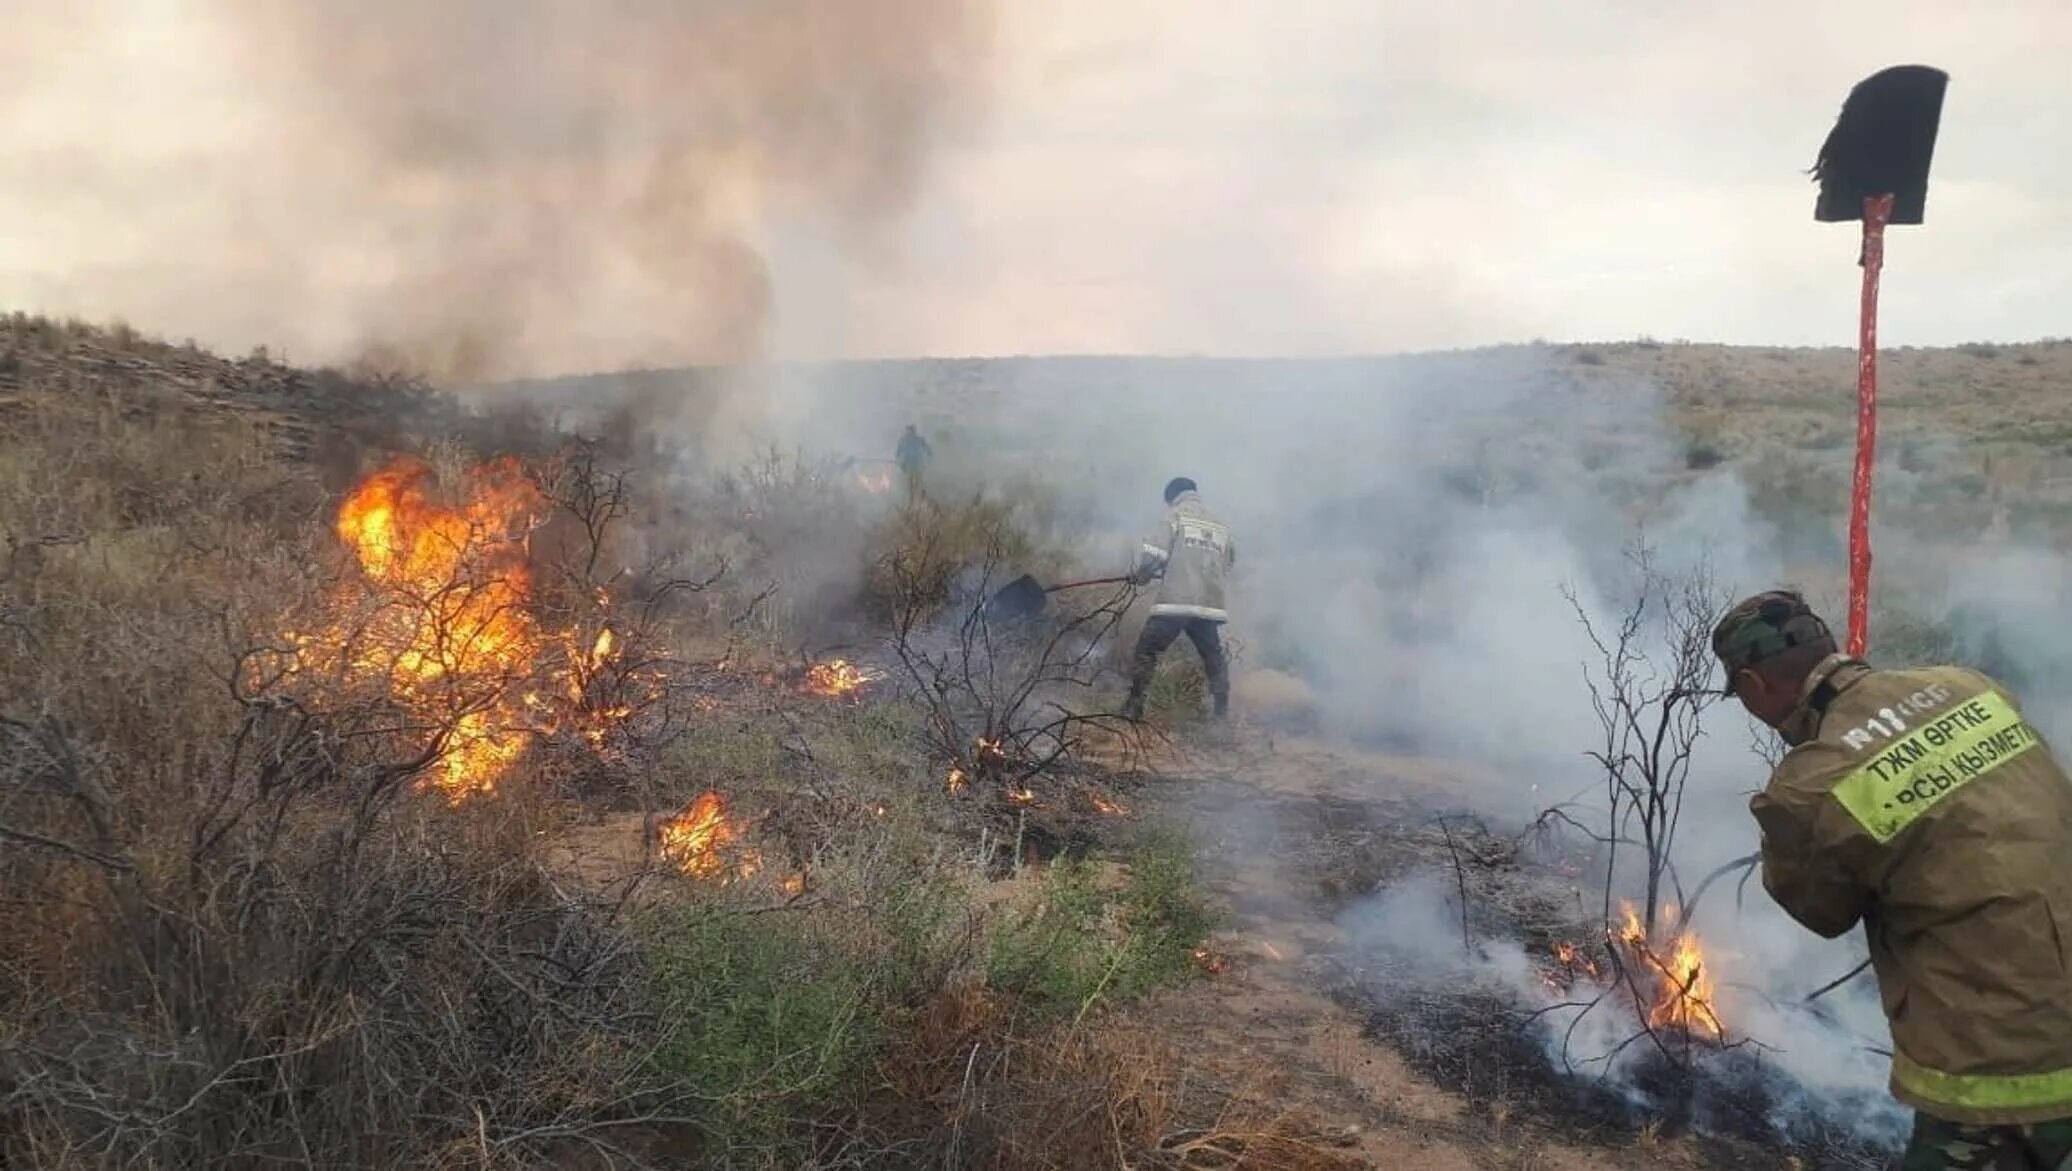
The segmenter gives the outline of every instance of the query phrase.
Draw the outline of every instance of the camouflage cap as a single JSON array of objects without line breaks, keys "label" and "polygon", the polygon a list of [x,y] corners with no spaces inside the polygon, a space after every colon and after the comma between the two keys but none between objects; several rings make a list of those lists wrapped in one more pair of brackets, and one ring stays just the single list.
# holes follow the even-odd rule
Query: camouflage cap
[{"label": "camouflage cap", "polygon": [[1729,676],[1729,689],[1733,673],[1761,662],[1791,648],[1823,640],[1832,642],[1832,635],[1825,622],[1814,613],[1799,593],[1789,590],[1771,590],[1747,598],[1733,606],[1717,624],[1712,635],[1712,647]]}]

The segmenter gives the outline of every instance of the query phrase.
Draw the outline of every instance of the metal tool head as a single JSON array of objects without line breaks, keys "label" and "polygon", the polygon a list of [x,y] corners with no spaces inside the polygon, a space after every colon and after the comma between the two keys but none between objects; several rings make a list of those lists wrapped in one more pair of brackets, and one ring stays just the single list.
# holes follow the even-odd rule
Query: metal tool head
[{"label": "metal tool head", "polygon": [[1865,198],[1894,195],[1890,224],[1923,223],[1928,177],[1948,76],[1945,72],[1921,64],[1887,68],[1856,84],[1846,99],[1837,122],[1821,148],[1812,174],[1820,184],[1815,219],[1822,222],[1861,220]]},{"label": "metal tool head", "polygon": [[1046,608],[1048,593],[1034,577],[1026,574],[1004,585],[986,604],[985,615],[990,620],[997,621],[1035,616]]}]

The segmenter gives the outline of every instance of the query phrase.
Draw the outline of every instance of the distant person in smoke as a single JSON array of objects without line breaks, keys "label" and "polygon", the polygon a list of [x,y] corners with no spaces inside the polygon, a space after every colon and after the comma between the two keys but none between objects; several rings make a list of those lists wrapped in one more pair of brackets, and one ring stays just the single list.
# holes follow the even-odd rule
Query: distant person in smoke
[{"label": "distant person in smoke", "polygon": [[1185,634],[1199,652],[1206,674],[1216,720],[1227,717],[1230,681],[1219,630],[1229,620],[1225,607],[1225,583],[1235,557],[1230,532],[1203,504],[1194,481],[1184,477],[1171,480],[1163,492],[1168,511],[1164,523],[1143,542],[1132,578],[1139,586],[1159,582],[1154,604],[1134,649],[1131,684],[1122,714],[1133,721],[1141,719],[1146,694],[1161,654],[1180,636]]},{"label": "distant person in smoke", "polygon": [[926,466],[932,457],[932,449],[925,439],[919,435],[914,425],[908,423],[896,447],[895,458],[910,491],[918,487]]},{"label": "distant person in smoke", "polygon": [[1790,746],[1751,808],[1761,830],[1763,882],[1776,902],[1801,924],[1827,938],[1839,937],[1862,921],[1893,1039],[1892,1093],[1917,1112],[1902,1170],[2072,1168],[2072,784],[2010,695],[1991,679],[1963,667],[1881,670],[1840,654],[1830,630],[1796,592],[1771,591],[1737,603],[1717,625],[1711,643],[1727,674],[1727,690]]}]

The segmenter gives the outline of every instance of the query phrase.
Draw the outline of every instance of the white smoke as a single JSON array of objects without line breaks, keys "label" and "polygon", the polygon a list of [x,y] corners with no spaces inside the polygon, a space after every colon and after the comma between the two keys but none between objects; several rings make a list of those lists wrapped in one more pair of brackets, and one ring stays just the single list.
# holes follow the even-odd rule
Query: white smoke
[{"label": "white smoke", "polygon": [[[1500,786],[1474,799],[1491,821],[1519,825],[1552,799],[1583,792],[1579,818],[1602,817],[1601,778],[1584,755],[1599,735],[1582,670],[1597,654],[1576,617],[1577,604],[1601,632],[1613,628],[1633,585],[1632,548],[1642,541],[1671,578],[1705,567],[1723,600],[1779,584],[1800,584],[1839,622],[1832,518],[1777,511],[1752,465],[1691,459],[1657,386],[1600,370],[1578,376],[1573,354],[1545,346],[1467,353],[1300,363],[1091,358],[870,364],[771,370],[771,419],[785,420],[782,443],[883,459],[906,422],[918,423],[945,464],[1000,486],[1026,476],[1065,496],[1063,513],[1079,517],[1088,569],[1119,567],[1160,508],[1159,490],[1170,476],[1188,475],[1234,529],[1239,553],[1231,632],[1246,645],[1241,673],[1271,670],[1298,676],[1315,696],[1315,723],[1328,734],[1485,766]],[[1862,959],[1860,938],[1826,942],[1787,919],[1752,880],[1740,899],[1730,879],[1709,893],[1693,925],[1715,962],[1722,1016],[1778,1076],[1783,1131],[1813,1117],[1889,1140],[1901,1117],[1884,1090],[1890,1044],[1869,976],[1804,1006],[1805,995]],[[2072,661],[2065,560],[2050,551],[1910,530],[1888,519],[1879,530],[1879,591],[1949,633],[1949,654],[2001,662],[2047,731],[2072,725],[2072,691],[2052,684]],[[1713,707],[1694,759],[1673,860],[1684,885],[1758,846],[1746,799],[1767,777],[1744,713],[1728,701]],[[1348,914],[1354,938],[1376,951],[1433,949],[1454,931],[1409,895],[1385,891]],[[1486,938],[1485,969],[1521,995],[1543,989],[1526,958]],[[1919,488],[1898,470],[1889,477],[1898,518]]]}]

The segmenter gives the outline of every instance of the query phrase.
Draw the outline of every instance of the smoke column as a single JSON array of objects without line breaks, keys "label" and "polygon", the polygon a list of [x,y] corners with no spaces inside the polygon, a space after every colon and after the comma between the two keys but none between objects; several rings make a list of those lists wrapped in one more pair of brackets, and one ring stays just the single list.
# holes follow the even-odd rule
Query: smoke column
[{"label": "smoke column", "polygon": [[449,3],[193,0],[189,3],[16,6],[0,73],[0,218],[9,223],[0,290],[17,305],[96,318],[120,315],[147,329],[224,346],[270,343],[296,360],[336,361],[366,354],[449,381],[761,358],[771,329],[768,247],[790,230],[807,231],[863,263],[891,263],[891,231],[925,179],[934,147],[970,124],[984,104],[994,20],[982,0],[455,0]]}]

